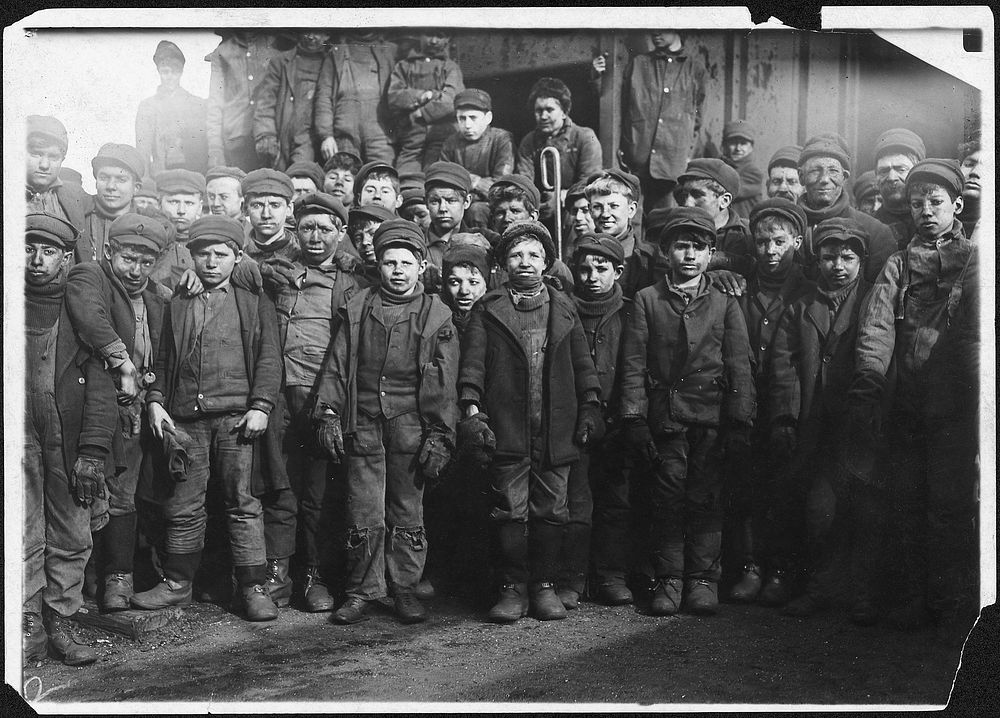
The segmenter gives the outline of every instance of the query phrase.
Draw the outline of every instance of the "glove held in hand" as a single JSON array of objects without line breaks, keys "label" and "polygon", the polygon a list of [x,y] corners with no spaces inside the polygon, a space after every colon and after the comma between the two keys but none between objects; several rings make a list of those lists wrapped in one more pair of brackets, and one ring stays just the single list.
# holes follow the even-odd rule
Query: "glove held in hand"
[{"label": "glove held in hand", "polygon": [[73,467],[70,478],[71,487],[78,502],[85,506],[89,506],[97,499],[102,499],[106,497],[105,489],[104,460],[83,456],[78,456]]}]

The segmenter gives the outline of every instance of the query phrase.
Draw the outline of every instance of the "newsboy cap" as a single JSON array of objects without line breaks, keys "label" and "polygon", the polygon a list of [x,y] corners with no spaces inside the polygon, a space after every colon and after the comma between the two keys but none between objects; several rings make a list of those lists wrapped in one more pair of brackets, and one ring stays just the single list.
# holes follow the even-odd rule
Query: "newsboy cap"
[{"label": "newsboy cap", "polygon": [[595,255],[603,257],[611,261],[616,267],[625,264],[624,249],[620,241],[607,234],[586,233],[577,239],[573,249],[572,261],[575,266],[585,255]]},{"label": "newsboy cap", "polygon": [[812,238],[814,246],[818,249],[823,244],[830,241],[840,241],[845,242],[854,249],[857,254],[862,257],[866,255],[869,238],[868,233],[853,219],[842,217],[834,217],[821,221],[813,230]]},{"label": "newsboy cap", "polygon": [[325,173],[320,165],[314,162],[308,161],[299,161],[291,164],[285,169],[285,174],[290,178],[298,177],[311,179],[318,190],[322,191],[325,177]]},{"label": "newsboy cap", "polygon": [[179,193],[204,195],[206,190],[206,184],[204,176],[199,173],[184,169],[172,169],[159,172],[154,178],[158,189],[161,194],[170,194]]},{"label": "newsboy cap", "polygon": [[586,197],[585,189],[588,183],[586,180],[581,180],[572,185],[568,188],[565,200],[565,204],[568,208],[577,199]]},{"label": "newsboy cap", "polygon": [[756,129],[745,119],[736,119],[725,124],[723,131],[723,140],[734,138],[742,138],[754,143],[756,138]]},{"label": "newsboy cap", "polygon": [[269,168],[261,168],[249,172],[241,182],[242,191],[245,196],[254,195],[272,195],[282,197],[287,200],[291,200],[294,190],[290,178],[285,173]]},{"label": "newsboy cap", "polygon": [[134,197],[146,197],[154,199],[158,199],[158,185],[152,177],[147,176],[142,178],[141,183],[141,187],[134,193]]},{"label": "newsboy cap", "polygon": [[362,217],[380,222],[384,222],[398,218],[394,212],[383,206],[374,204],[370,204],[363,206],[352,206],[349,211],[348,216],[349,221],[353,221],[358,217]]},{"label": "newsboy cap", "polygon": [[928,158],[912,166],[905,181],[907,188],[916,183],[929,183],[939,185],[947,189],[955,196],[961,195],[964,184],[964,176],[957,160],[941,158]]},{"label": "newsboy cap", "polygon": [[56,143],[65,154],[68,148],[68,137],[66,129],[62,122],[53,116],[30,115],[26,119],[28,139],[36,135],[41,136]]},{"label": "newsboy cap", "polygon": [[169,237],[166,229],[162,223],[153,218],[132,212],[117,217],[112,223],[109,229],[108,238],[116,240],[120,243],[133,244],[146,247],[158,253],[165,249],[169,242]]},{"label": "newsboy cap", "polygon": [[373,243],[376,256],[380,256],[386,250],[393,247],[399,247],[409,249],[418,258],[423,259],[426,255],[426,242],[423,234],[418,225],[408,220],[400,218],[394,218],[383,222],[374,233]]},{"label": "newsboy cap", "polygon": [[179,64],[182,68],[185,63],[185,57],[177,45],[170,41],[166,40],[161,40],[156,47],[153,57],[153,61],[156,66],[166,63],[172,63]]},{"label": "newsboy cap", "polygon": [[782,166],[794,168],[798,168],[800,155],[803,146],[797,145],[789,145],[779,148],[772,156],[767,167],[767,171],[776,166]]},{"label": "newsboy cap", "polygon": [[590,175],[586,181],[587,186],[600,179],[612,179],[624,185],[631,190],[634,199],[638,200],[640,196],[640,182],[638,177],[632,174],[619,169],[612,168],[610,169],[603,169]]},{"label": "newsboy cap", "polygon": [[526,194],[530,200],[534,209],[538,209],[541,202],[541,197],[540,192],[531,180],[524,175],[516,174],[510,174],[502,177],[494,182],[493,187],[510,186]]},{"label": "newsboy cap", "polygon": [[402,199],[400,209],[419,204],[424,204],[426,200],[425,195],[425,191],[423,188],[409,187],[401,190],[400,195]]},{"label": "newsboy cap", "polygon": [[188,233],[187,248],[193,252],[196,247],[207,244],[222,243],[233,243],[242,250],[245,246],[246,236],[242,223],[234,219],[221,215],[205,215],[191,223]]},{"label": "newsboy cap", "polygon": [[671,208],[660,207],[650,211],[644,220],[643,225],[644,236],[646,241],[654,243],[658,241],[659,235],[669,216]]},{"label": "newsboy cap", "polygon": [[551,267],[556,258],[556,249],[548,229],[542,223],[535,220],[519,220],[510,224],[503,233],[496,252],[496,257],[501,265],[505,263],[508,252],[517,242],[529,239],[538,240],[542,245],[546,254],[546,268]]},{"label": "newsboy cap", "polygon": [[467,88],[455,95],[454,106],[457,109],[463,107],[479,110],[485,113],[492,111],[492,103],[490,95],[483,90],[475,88]]},{"label": "newsboy cap", "polygon": [[304,216],[310,214],[324,214],[339,217],[342,223],[346,224],[348,216],[347,210],[339,199],[329,194],[322,192],[305,194],[295,203],[294,215],[297,222]]},{"label": "newsboy cap", "polygon": [[353,192],[355,196],[360,196],[361,191],[368,176],[376,171],[388,173],[395,176],[398,181],[399,175],[398,170],[390,164],[385,161],[371,161],[361,166],[354,178]]},{"label": "newsboy cap", "polygon": [[715,246],[716,236],[716,230],[713,218],[707,211],[699,207],[674,207],[669,210],[659,237],[659,242],[669,244],[681,229],[690,229],[705,237],[707,243],[711,246]]},{"label": "newsboy cap", "polygon": [[474,232],[462,232],[452,234],[448,243],[450,247],[467,244],[479,247],[488,252],[492,250],[493,244],[481,230]]},{"label": "newsboy cap", "polygon": [[761,218],[771,215],[782,217],[793,223],[796,235],[802,235],[808,225],[806,214],[799,204],[786,199],[777,197],[764,200],[758,203],[751,212],[749,222],[752,230]]},{"label": "newsboy cap", "polygon": [[883,155],[893,153],[900,153],[916,155],[917,162],[926,158],[926,150],[923,140],[916,134],[907,128],[892,128],[882,133],[875,142],[873,153],[876,160]]},{"label": "newsboy cap", "polygon": [[80,232],[71,224],[63,219],[47,213],[35,213],[26,214],[25,239],[34,239],[54,245],[68,251],[75,249]]},{"label": "newsboy cap", "polygon": [[219,165],[211,168],[205,173],[206,184],[214,179],[223,178],[230,178],[235,179],[242,184],[242,180],[246,177],[247,173],[239,167]]},{"label": "newsboy cap", "polygon": [[456,245],[451,241],[442,258],[442,278],[447,279],[455,265],[468,264],[476,268],[485,280],[490,278],[490,261],[489,250],[476,244],[466,243]]},{"label": "newsboy cap", "polygon": [[836,133],[821,133],[809,138],[804,145],[799,158],[799,166],[803,165],[810,158],[822,156],[832,157],[839,161],[845,170],[850,171],[851,165],[851,158],[845,138]]},{"label": "newsboy cap", "polygon": [[678,185],[682,185],[686,180],[693,180],[708,179],[716,182],[735,198],[739,193],[741,185],[739,174],[735,169],[720,159],[714,158],[699,158],[690,161],[684,171],[678,178]]},{"label": "newsboy cap", "polygon": [[108,165],[113,165],[129,170],[138,182],[144,176],[146,169],[146,163],[136,148],[126,144],[106,143],[99,150],[97,154],[92,160],[92,167],[95,177],[99,168]]},{"label": "newsboy cap", "polygon": [[82,174],[76,170],[66,166],[62,166],[59,171],[58,175],[59,179],[66,183],[78,185],[82,185]]},{"label": "newsboy cap", "polygon": [[856,203],[869,196],[878,192],[875,173],[872,169],[861,174],[853,183],[852,192]]},{"label": "newsboy cap", "polygon": [[445,161],[436,161],[426,169],[424,183],[425,191],[435,184],[448,186],[459,190],[467,194],[471,191],[472,183],[469,171],[464,167],[456,163]]}]

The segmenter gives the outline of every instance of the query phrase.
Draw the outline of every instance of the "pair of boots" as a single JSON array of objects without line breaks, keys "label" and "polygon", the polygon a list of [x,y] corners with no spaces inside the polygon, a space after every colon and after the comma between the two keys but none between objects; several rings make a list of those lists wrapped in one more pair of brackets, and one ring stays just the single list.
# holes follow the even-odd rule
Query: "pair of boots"
[{"label": "pair of boots", "polygon": [[[333,609],[334,601],[318,566],[307,566],[303,574],[302,587],[302,607],[308,612],[327,612]],[[276,606],[285,607],[290,604],[293,594],[293,582],[290,576],[290,558],[268,558],[266,576],[266,584],[268,591]]]},{"label": "pair of boots", "polygon": [[[567,617],[566,608],[556,592],[556,587],[551,579],[556,573],[563,532],[562,526],[539,521],[529,524],[512,522],[502,523],[499,528],[500,551],[504,565],[504,583],[501,589],[499,599],[489,612],[489,620],[500,623],[512,623],[531,613],[537,620],[559,620]],[[533,580],[530,584],[525,580],[528,576],[529,556]]]},{"label": "pair of boots", "polygon": [[[401,623],[406,624],[413,624],[425,621],[427,617],[427,612],[414,588],[403,589],[397,586],[393,591],[394,609]],[[368,600],[358,596],[349,595],[334,613],[331,620],[335,623],[343,625],[352,625],[369,619],[368,608],[374,601]]]},{"label": "pair of boots", "polygon": [[662,577],[657,580],[649,611],[655,616],[672,616],[682,610],[695,615],[714,615],[718,609],[718,582],[708,579],[688,579],[683,581],[677,577]]},{"label": "pair of boots", "polygon": [[740,579],[733,587],[730,592],[730,600],[739,603],[752,603],[757,602],[765,606],[781,606],[788,602],[790,595],[790,578],[783,569],[772,569],[766,572],[766,578],[762,576],[763,572],[758,564],[751,561],[744,565]]},{"label": "pair of boots", "polygon": [[77,640],[70,620],[42,605],[41,593],[40,591],[23,605],[23,661],[24,665],[41,660],[47,655],[69,666],[80,666],[94,663],[98,658],[97,652],[89,646]]}]

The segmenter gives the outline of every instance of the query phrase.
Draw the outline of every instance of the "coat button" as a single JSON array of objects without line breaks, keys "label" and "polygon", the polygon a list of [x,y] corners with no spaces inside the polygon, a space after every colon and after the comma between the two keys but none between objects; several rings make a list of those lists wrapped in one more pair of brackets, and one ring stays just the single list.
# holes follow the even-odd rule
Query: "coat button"
[{"label": "coat button", "polygon": [[765,325],[767,325],[769,322],[770,321],[766,318],[764,318],[762,323]]},{"label": "coat button", "polygon": [[86,383],[86,381],[84,377],[79,377],[78,379],[78,383],[81,384],[81,385]]},{"label": "coat button", "polygon": [[200,393],[197,396],[198,399],[204,399],[204,395]]},{"label": "coat button", "polygon": [[666,94],[669,94],[671,88],[667,87],[662,91]]},{"label": "coat button", "polygon": [[381,391],[383,392],[380,392],[381,397],[382,396],[386,396],[386,392],[385,391]]},{"label": "coat button", "polygon": [[250,74],[249,76],[248,74],[248,79],[252,81],[254,78],[252,74]]},{"label": "coat button", "polygon": [[656,153],[656,149],[654,148],[655,149],[651,149],[651,154],[655,154]]},{"label": "coat button", "polygon": [[830,356],[824,356],[822,361],[825,363],[829,363],[829,362],[831,358]]}]

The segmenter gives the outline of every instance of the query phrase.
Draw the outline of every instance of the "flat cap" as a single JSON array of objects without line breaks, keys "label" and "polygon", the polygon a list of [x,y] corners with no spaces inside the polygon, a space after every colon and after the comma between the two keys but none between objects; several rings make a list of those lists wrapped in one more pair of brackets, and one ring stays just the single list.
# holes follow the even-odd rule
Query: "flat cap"
[{"label": "flat cap", "polygon": [[798,145],[790,145],[779,148],[772,156],[767,167],[768,173],[772,167],[779,166],[785,166],[795,168],[799,167],[799,160],[802,146]]},{"label": "flat cap", "polygon": [[399,178],[399,173],[397,169],[390,164],[382,161],[371,161],[361,166],[361,167],[355,175],[353,192],[355,196],[360,196],[362,190],[367,177],[375,171],[386,172]]},{"label": "flat cap", "polygon": [[491,251],[493,244],[482,232],[463,232],[452,234],[449,240],[449,246],[454,246],[466,244],[477,246],[487,251]]},{"label": "flat cap", "polygon": [[95,175],[100,167],[110,165],[121,167],[130,171],[137,180],[141,180],[146,171],[146,163],[136,148],[127,144],[105,143],[99,150],[97,154],[92,160],[92,168]]},{"label": "flat cap", "polygon": [[177,45],[170,41],[166,40],[162,40],[158,43],[154,52],[153,59],[154,64],[158,66],[161,64],[170,62],[177,63],[182,67],[185,65],[185,57]]},{"label": "flat cap", "polygon": [[905,181],[907,188],[916,183],[930,183],[942,186],[950,190],[954,196],[960,195],[964,186],[964,176],[957,160],[941,158],[928,158],[912,166]]},{"label": "flat cap", "polygon": [[187,245],[188,249],[193,251],[195,247],[206,244],[233,242],[241,249],[245,247],[246,236],[243,224],[234,219],[221,215],[205,215],[192,222],[189,229]]},{"label": "flat cap", "polygon": [[425,192],[423,188],[409,187],[405,189],[402,189],[400,195],[402,199],[400,207],[403,208],[417,204],[424,204],[426,200],[425,196]]},{"label": "flat cap", "polygon": [[418,225],[408,220],[400,218],[394,218],[383,222],[375,232],[373,239],[374,251],[378,257],[387,249],[394,247],[400,247],[408,249],[420,258],[426,257],[426,241],[423,234]]},{"label": "flat cap", "polygon": [[362,206],[352,206],[349,211],[348,216],[349,221],[354,221],[356,217],[361,217],[381,222],[385,222],[397,218],[397,215],[390,210],[380,205],[372,204]]},{"label": "flat cap", "polygon": [[782,217],[790,221],[795,227],[796,235],[802,236],[808,224],[806,214],[799,204],[786,199],[777,197],[764,200],[758,203],[751,212],[749,220],[751,229],[755,227],[757,222],[765,216],[774,215]]},{"label": "flat cap", "polygon": [[756,129],[745,119],[737,119],[729,122],[724,125],[723,134],[723,140],[731,138],[742,138],[754,142],[757,134]]},{"label": "flat cap", "polygon": [[661,243],[668,243],[673,240],[677,233],[683,229],[690,229],[704,236],[709,246],[714,246],[716,239],[716,230],[713,218],[707,211],[699,207],[676,207],[669,210],[659,237]]},{"label": "flat cap", "polygon": [[493,187],[510,186],[526,194],[530,200],[534,209],[538,209],[541,202],[541,197],[540,192],[531,180],[524,175],[516,174],[508,174],[495,181]]},{"label": "flat cap", "polygon": [[422,170],[415,170],[402,173],[398,176],[401,191],[409,189],[419,189],[423,194],[426,176]]},{"label": "flat cap", "polygon": [[454,108],[468,107],[479,110],[483,112],[488,112],[492,110],[492,103],[490,95],[483,90],[475,88],[468,88],[456,94],[454,101]]},{"label": "flat cap", "polygon": [[433,185],[443,185],[455,188],[467,194],[471,191],[472,183],[470,174],[466,168],[456,163],[445,161],[438,161],[430,165],[425,172],[424,186],[426,191]]},{"label": "flat cap", "polygon": [[281,197],[290,201],[294,193],[293,186],[287,174],[270,168],[261,168],[249,172],[241,182],[242,191],[244,196],[255,195],[272,195]]},{"label": "flat cap", "polygon": [[810,158],[823,156],[837,159],[846,171],[850,171],[851,165],[851,158],[845,138],[836,133],[821,133],[809,138],[804,145],[799,158],[799,166],[802,166]]},{"label": "flat cap", "polygon": [[53,116],[30,115],[26,118],[27,130],[27,138],[31,138],[34,135],[40,135],[58,144],[64,153],[68,150],[68,137],[66,129],[62,122]]},{"label": "flat cap", "polygon": [[66,250],[71,250],[75,248],[80,233],[72,224],[58,217],[45,213],[28,213],[26,217],[25,234],[26,238],[31,238],[52,244]]},{"label": "flat cap", "polygon": [[158,199],[158,185],[152,177],[147,176],[142,178],[141,183],[141,187],[134,193],[134,197],[146,197],[154,199]]},{"label": "flat cap", "polygon": [[917,134],[906,128],[893,128],[885,131],[877,139],[873,150],[873,154],[876,160],[883,155],[893,153],[901,153],[915,155],[918,161],[925,159],[926,155],[926,150],[924,142]]},{"label": "flat cap", "polygon": [[588,255],[595,255],[604,257],[611,261],[615,266],[624,265],[624,249],[619,241],[609,234],[600,234],[586,233],[577,239],[573,251],[573,261],[574,265],[579,262],[582,257]]},{"label": "flat cap", "polygon": [[170,169],[158,173],[154,178],[158,189],[161,194],[183,193],[193,194],[197,193],[204,195],[206,188],[205,177],[199,173],[184,169]]},{"label": "flat cap", "polygon": [[644,220],[643,225],[644,234],[646,241],[656,243],[659,238],[659,234],[666,222],[672,208],[661,207],[651,210]]},{"label": "flat cap", "polygon": [[489,250],[475,244],[468,243],[454,244],[454,236],[442,257],[442,279],[447,279],[453,267],[460,264],[469,264],[476,268],[486,281],[490,276],[490,261]]},{"label": "flat cap", "polygon": [[82,185],[82,176],[80,172],[69,167],[62,166],[59,171],[58,175],[59,179],[66,183],[78,185]]},{"label": "flat cap", "polygon": [[146,247],[158,253],[165,249],[169,242],[169,236],[166,229],[160,221],[134,212],[130,212],[116,218],[110,226],[108,235],[109,239],[114,239],[121,243],[133,244]]},{"label": "flat cap", "polygon": [[339,217],[342,224],[346,224],[348,217],[347,210],[339,199],[329,194],[322,192],[305,194],[295,203],[294,216],[297,222],[304,216],[308,214],[324,214]]},{"label": "flat cap", "polygon": [[546,254],[546,268],[551,267],[556,258],[556,249],[548,229],[542,223],[535,220],[519,220],[510,224],[503,233],[495,255],[502,265],[505,263],[508,252],[517,242],[529,239],[538,240],[542,245]]},{"label": "flat cap", "polygon": [[586,180],[581,180],[572,185],[568,188],[565,200],[566,207],[570,205],[576,200],[580,198],[585,198],[586,194],[585,190],[588,183]]},{"label": "flat cap", "polygon": [[623,170],[611,168],[613,169],[604,169],[594,173],[587,178],[586,182],[588,186],[599,179],[612,179],[624,185],[630,189],[634,198],[638,200],[640,193],[640,182],[638,177]]},{"label": "flat cap", "polygon": [[866,256],[869,238],[868,233],[853,219],[842,217],[834,217],[821,221],[813,230],[812,238],[814,247],[818,248],[823,244],[830,241],[842,241],[847,243],[861,256]]},{"label": "flat cap", "polygon": [[738,195],[741,186],[739,172],[719,158],[699,158],[690,161],[684,171],[677,179],[679,185],[688,180],[694,180],[707,179],[715,181],[734,197]]},{"label": "flat cap", "polygon": [[872,169],[861,174],[853,183],[852,192],[856,202],[860,202],[864,198],[878,192],[875,173]]},{"label": "flat cap", "polygon": [[321,166],[315,162],[307,161],[299,161],[291,164],[285,169],[285,173],[289,178],[302,177],[311,179],[318,190],[322,190],[324,182],[324,172]]},{"label": "flat cap", "polygon": [[205,173],[206,184],[214,179],[223,178],[230,178],[235,179],[242,184],[242,180],[246,177],[247,173],[239,167],[219,165],[211,168]]}]

